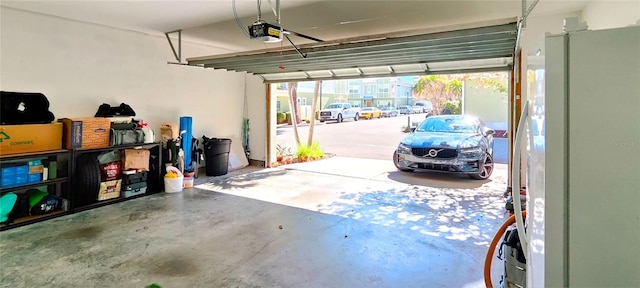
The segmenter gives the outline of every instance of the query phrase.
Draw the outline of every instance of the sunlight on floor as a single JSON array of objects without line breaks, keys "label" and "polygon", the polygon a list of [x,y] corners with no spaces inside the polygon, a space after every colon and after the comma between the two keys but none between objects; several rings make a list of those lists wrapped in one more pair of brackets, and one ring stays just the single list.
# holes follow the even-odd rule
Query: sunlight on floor
[{"label": "sunlight on floor", "polygon": [[449,240],[465,241],[470,240],[473,245],[487,246],[498,223],[504,218],[504,201],[502,197],[506,175],[496,175],[492,181],[473,189],[456,189],[436,188],[393,182],[354,178],[274,168],[226,178],[195,186],[197,188],[294,207],[390,227],[397,229],[407,229],[429,237],[442,237]]}]

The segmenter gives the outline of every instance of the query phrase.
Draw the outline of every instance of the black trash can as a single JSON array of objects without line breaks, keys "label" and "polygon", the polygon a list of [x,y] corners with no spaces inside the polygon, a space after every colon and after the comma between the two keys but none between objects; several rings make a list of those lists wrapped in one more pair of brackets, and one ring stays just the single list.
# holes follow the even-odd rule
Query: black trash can
[{"label": "black trash can", "polygon": [[206,176],[217,176],[226,175],[228,172],[228,161],[231,143],[231,139],[219,138],[208,138],[203,135],[203,141],[205,158],[206,172]]}]

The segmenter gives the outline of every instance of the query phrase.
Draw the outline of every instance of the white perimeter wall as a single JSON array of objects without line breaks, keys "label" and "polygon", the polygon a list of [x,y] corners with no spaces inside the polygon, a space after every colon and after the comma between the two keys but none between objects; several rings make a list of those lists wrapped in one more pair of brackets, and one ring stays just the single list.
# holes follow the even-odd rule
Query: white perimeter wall
[{"label": "white perimeter wall", "polygon": [[[193,116],[193,135],[198,138],[203,136],[231,138],[238,141],[242,140],[242,120],[244,113],[245,91],[251,91],[247,96],[248,111],[251,111],[251,159],[264,160],[266,122],[264,85],[256,77],[239,73],[167,64],[168,60],[176,62],[167,40],[163,37],[74,21],[7,8],[0,8],[0,89],[5,91],[40,92],[47,96],[51,104],[50,109],[57,118],[68,117],[92,117],[100,104],[118,105],[123,102],[131,105],[137,114],[136,118],[143,118],[156,132],[162,122],[179,122],[179,116]],[[182,42],[182,58],[229,52],[217,48]]]}]

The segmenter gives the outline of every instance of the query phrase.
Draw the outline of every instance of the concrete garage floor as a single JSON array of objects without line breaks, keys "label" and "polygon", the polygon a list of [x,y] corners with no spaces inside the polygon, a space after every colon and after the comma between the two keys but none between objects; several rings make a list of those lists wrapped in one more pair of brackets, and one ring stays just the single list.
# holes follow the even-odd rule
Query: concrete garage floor
[{"label": "concrete garage floor", "polygon": [[168,287],[483,287],[482,274],[484,256],[491,237],[504,218],[504,202],[501,196],[506,186],[506,166],[498,166],[491,181],[479,182],[449,175],[429,174],[406,174],[395,171],[388,161],[335,157],[325,160],[270,169],[246,168],[221,177],[199,177],[197,187],[173,194],[161,193],[6,231],[0,233],[0,287],[142,287],[154,283]]}]

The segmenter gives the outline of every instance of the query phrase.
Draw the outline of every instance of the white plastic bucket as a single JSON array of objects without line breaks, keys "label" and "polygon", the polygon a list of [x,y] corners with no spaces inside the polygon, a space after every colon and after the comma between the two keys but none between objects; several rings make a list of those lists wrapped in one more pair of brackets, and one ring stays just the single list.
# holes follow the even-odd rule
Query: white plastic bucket
[{"label": "white plastic bucket", "polygon": [[165,192],[169,193],[173,193],[180,192],[183,190],[183,183],[184,177],[182,173],[176,168],[172,166],[166,167],[166,172],[172,171],[176,172],[179,176],[176,178],[168,178],[166,177],[164,178]]}]

